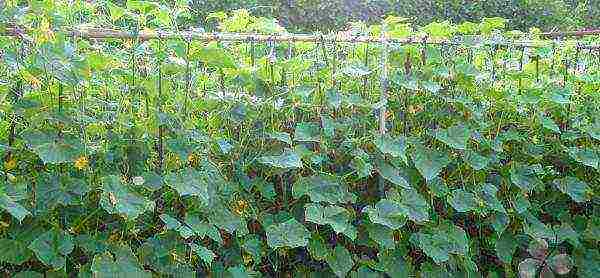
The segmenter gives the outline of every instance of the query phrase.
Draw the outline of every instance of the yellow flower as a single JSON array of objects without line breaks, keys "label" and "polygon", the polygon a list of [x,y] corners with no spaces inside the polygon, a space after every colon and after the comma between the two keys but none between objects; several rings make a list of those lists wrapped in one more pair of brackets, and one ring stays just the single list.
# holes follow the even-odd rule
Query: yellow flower
[{"label": "yellow flower", "polygon": [[10,171],[15,169],[17,166],[17,162],[15,158],[13,157],[12,156],[9,160],[4,162],[4,167],[6,171]]},{"label": "yellow flower", "polygon": [[87,158],[84,156],[80,156],[82,157],[77,158],[74,163],[74,167],[80,170],[84,170],[88,166],[89,162]]},{"label": "yellow flower", "polygon": [[194,153],[190,153],[188,156],[187,160],[190,165],[195,166],[197,165],[199,159],[198,155],[197,155]]},{"label": "yellow flower", "polygon": [[235,202],[233,209],[236,214],[241,215],[247,210],[249,206],[247,202],[244,200],[239,200]]},{"label": "yellow flower", "polygon": [[251,255],[245,252],[242,254],[243,262],[244,260],[244,265],[248,265],[252,263],[253,259]]}]

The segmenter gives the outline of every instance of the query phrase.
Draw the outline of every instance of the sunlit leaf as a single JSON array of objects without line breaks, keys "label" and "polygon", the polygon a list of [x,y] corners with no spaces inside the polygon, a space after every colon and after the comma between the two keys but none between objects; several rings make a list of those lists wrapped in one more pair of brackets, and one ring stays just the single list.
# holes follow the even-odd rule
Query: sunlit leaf
[{"label": "sunlit leaf", "polygon": [[123,183],[120,178],[114,175],[110,175],[103,178],[102,180],[103,190],[100,202],[101,206],[110,214],[120,214],[129,219],[134,219],[144,212],[153,210],[155,205],[154,201],[152,201],[131,189],[128,185]]},{"label": "sunlit leaf", "polygon": [[259,158],[259,162],[260,162],[269,166],[278,168],[287,169],[298,168],[302,168],[302,162],[299,155],[294,151],[290,149],[285,149],[283,153],[280,155],[268,156],[264,156]]}]

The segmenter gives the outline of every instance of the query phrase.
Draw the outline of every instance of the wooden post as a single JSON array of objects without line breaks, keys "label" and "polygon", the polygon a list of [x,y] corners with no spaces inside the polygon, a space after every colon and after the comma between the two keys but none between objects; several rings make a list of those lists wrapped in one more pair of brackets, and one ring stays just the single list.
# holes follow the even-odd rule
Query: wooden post
[{"label": "wooden post", "polygon": [[[381,39],[381,43],[382,49],[380,61],[381,73],[381,78],[380,80],[381,84],[380,105],[381,105],[379,113],[379,132],[381,136],[384,136],[387,130],[386,123],[387,106],[388,90],[388,70],[387,63],[389,47],[386,34],[385,35],[386,28],[385,24],[382,29]],[[385,196],[385,181],[380,175],[379,177],[378,183],[379,187],[379,193],[382,198]]]}]

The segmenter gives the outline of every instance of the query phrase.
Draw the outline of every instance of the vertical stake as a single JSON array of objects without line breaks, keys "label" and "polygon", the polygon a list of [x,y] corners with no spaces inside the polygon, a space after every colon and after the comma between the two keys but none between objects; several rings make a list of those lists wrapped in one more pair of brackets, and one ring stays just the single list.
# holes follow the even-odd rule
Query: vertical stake
[{"label": "vertical stake", "polygon": [[[367,69],[369,66],[369,43],[367,42],[365,46],[365,51],[364,56],[365,54],[364,60],[364,64]],[[369,96],[368,95],[368,93],[366,92],[368,84],[368,75],[365,75],[363,79],[363,97]]]},{"label": "vertical stake", "polygon": [[183,114],[184,118],[187,118],[187,109],[191,92],[191,77],[190,62],[189,58],[190,46],[190,39],[188,36],[186,39],[186,90],[184,104],[183,110]]},{"label": "vertical stake", "polygon": [[[158,87],[157,97],[158,95],[157,104],[158,118],[159,122],[158,127],[158,144],[157,148],[158,152],[158,164],[157,171],[159,175],[162,175],[163,169],[164,158],[163,139],[163,126],[160,122],[160,118],[161,118],[160,114],[162,114],[162,61],[162,57],[159,56],[158,69],[158,84],[157,89]],[[159,51],[162,51],[162,39],[159,38],[160,42]]]},{"label": "vertical stake", "polygon": [[[382,48],[381,59],[380,63],[381,71],[381,84],[380,105],[381,105],[379,113],[379,132],[381,136],[385,135],[387,130],[386,123],[386,108],[387,104],[388,84],[388,72],[387,63],[389,46],[387,40],[386,34],[385,33],[386,29],[384,24],[381,36]],[[379,193],[382,198],[385,194],[385,183],[382,177],[379,176],[378,184],[379,188]]]}]

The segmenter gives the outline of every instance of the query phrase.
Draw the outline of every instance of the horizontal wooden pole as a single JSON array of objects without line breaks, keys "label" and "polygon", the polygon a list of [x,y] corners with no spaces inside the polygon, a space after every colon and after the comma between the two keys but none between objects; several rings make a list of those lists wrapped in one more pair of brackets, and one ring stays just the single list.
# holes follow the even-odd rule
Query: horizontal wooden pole
[{"label": "horizontal wooden pole", "polygon": [[[463,46],[470,47],[473,43],[466,41],[441,39],[423,38],[416,38],[412,37],[400,39],[375,37],[371,36],[353,36],[340,34],[336,35],[287,34],[266,35],[262,34],[234,33],[213,33],[194,31],[171,32],[165,31],[143,31],[136,33],[119,30],[98,28],[82,28],[63,31],[70,36],[91,39],[136,39],[140,40],[163,39],[176,39],[210,41],[232,41],[283,42],[311,42],[366,43],[416,44],[441,45]],[[482,45],[508,47],[512,46],[522,48],[538,48],[552,45],[551,41],[540,42],[528,41],[512,41],[498,42],[487,40],[476,43]],[[5,30],[4,34],[12,36],[21,36],[27,33],[21,30],[12,28]],[[600,49],[600,45],[579,45],[579,49]]]},{"label": "horizontal wooden pole", "polygon": [[554,38],[567,37],[579,37],[596,35],[600,35],[600,30],[584,30],[580,31],[576,31],[558,32],[552,32],[542,33],[543,38],[544,37]]}]

